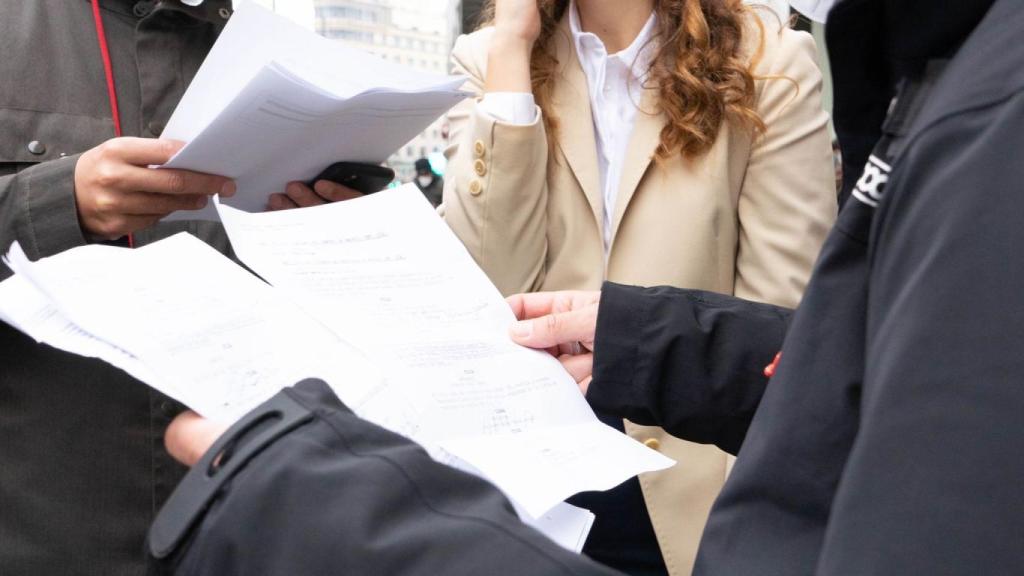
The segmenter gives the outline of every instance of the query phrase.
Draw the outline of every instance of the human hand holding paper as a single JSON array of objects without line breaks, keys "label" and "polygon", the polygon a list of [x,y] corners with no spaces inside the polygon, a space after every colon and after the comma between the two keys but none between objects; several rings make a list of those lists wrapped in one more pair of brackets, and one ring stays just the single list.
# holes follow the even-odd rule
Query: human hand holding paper
[{"label": "human hand holding paper", "polygon": [[520,345],[537,349],[544,349],[556,357],[573,377],[584,395],[592,378],[594,344],[600,291],[561,291],[513,295],[507,299],[518,321],[509,328],[512,339]]},{"label": "human hand holding paper", "polygon": [[[514,312],[415,186],[368,195],[360,200],[280,212],[249,213],[219,204],[223,221],[238,256],[263,279],[258,279],[185,233],[133,250],[97,245],[84,246],[32,263],[16,245],[8,258],[15,273],[6,298],[0,293],[0,317],[40,340],[120,366],[211,419],[229,423],[288,384],[309,377],[320,377],[359,416],[421,443],[433,457],[485,477],[509,495],[524,517],[551,535],[554,526],[569,525],[568,536],[585,534],[587,513],[555,514],[560,502],[577,492],[612,488],[633,474],[666,468],[674,462],[598,421],[569,374],[549,355],[517,346],[508,336]],[[578,302],[583,311],[596,302],[596,293]],[[592,342],[592,337],[573,332],[572,341]]]},{"label": "human hand holding paper", "polygon": [[206,206],[211,195],[218,194],[226,198],[236,193],[234,180],[220,176],[187,170],[150,170],[148,166],[166,163],[184,146],[182,142],[171,140],[160,140],[124,137],[111,139],[83,153],[75,166],[74,177],[75,198],[80,222],[86,236],[112,240],[150,226],[168,214],[180,210],[194,210]]},{"label": "human hand holding paper", "polygon": [[[465,79],[412,70],[313,33],[251,2],[236,10],[168,122],[162,135],[189,143],[162,167],[216,173],[234,177],[239,193],[225,203],[248,212],[312,206],[349,198],[344,192],[327,184],[308,185],[328,166],[337,161],[378,164],[466,96],[460,89]],[[194,206],[169,214],[168,219],[218,219],[212,205],[198,211]]]}]

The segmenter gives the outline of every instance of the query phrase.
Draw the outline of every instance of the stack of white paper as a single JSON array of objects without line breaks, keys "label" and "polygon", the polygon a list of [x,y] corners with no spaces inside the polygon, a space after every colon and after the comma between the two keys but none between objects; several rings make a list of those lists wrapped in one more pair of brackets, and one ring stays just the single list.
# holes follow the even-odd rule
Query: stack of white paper
[{"label": "stack of white paper", "polygon": [[[226,203],[246,211],[262,211],[270,194],[284,192],[287,182],[313,180],[326,166],[339,161],[380,163],[467,95],[458,89],[466,79],[425,73],[395,64],[319,36],[251,2],[240,7],[232,16],[176,109],[162,136],[188,143],[165,167],[193,170],[235,178],[239,192]],[[172,214],[169,219],[217,219],[216,211],[210,206],[200,211],[182,211]]]},{"label": "stack of white paper", "polygon": [[522,515],[567,546],[578,546],[593,517],[558,503],[578,491],[610,489],[636,473],[667,468],[672,461],[597,421],[571,377],[552,356],[512,344],[507,333],[514,318],[507,304],[414,185],[351,201],[299,210],[253,214],[220,205],[221,216],[239,258],[271,285],[266,284],[185,233],[136,250],[87,245],[31,264],[16,246],[8,257],[15,276],[0,284],[0,317],[36,339],[75,353],[104,358],[209,417],[232,420],[282,387],[304,377],[319,376],[331,384],[345,403],[361,416],[419,441],[435,458],[488,477],[515,502]]}]

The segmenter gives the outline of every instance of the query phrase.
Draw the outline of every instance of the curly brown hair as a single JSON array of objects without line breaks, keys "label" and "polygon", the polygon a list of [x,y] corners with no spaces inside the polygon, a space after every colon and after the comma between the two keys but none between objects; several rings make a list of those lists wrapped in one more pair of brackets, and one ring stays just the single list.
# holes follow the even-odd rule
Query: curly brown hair
[{"label": "curly brown hair", "polygon": [[[700,157],[713,146],[723,123],[727,121],[749,130],[756,136],[767,128],[755,109],[755,78],[752,71],[762,57],[764,37],[759,38],[755,49],[748,53],[744,44],[744,34],[752,29],[748,23],[753,23],[763,37],[765,27],[741,0],[654,0],[659,25],[652,40],[656,47],[647,83],[658,88],[658,108],[667,115],[668,121],[661,133],[657,156],[661,161],[679,153],[688,158]],[[544,113],[544,120],[550,139],[556,137],[558,122],[544,105],[550,102],[558,63],[552,41],[559,24],[570,4],[569,0],[538,0],[542,30],[531,55],[531,71],[533,94]],[[487,25],[493,22],[494,0],[488,0],[482,13],[481,24]]]}]

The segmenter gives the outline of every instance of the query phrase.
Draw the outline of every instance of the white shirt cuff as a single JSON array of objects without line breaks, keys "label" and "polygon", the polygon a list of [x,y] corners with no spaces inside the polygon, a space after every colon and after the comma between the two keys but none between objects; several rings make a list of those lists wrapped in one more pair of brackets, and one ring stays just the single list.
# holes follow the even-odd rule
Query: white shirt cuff
[{"label": "white shirt cuff", "polygon": [[500,121],[516,125],[528,125],[534,123],[537,117],[537,109],[533,94],[529,93],[507,92],[490,92],[485,94],[478,105],[483,112]]}]

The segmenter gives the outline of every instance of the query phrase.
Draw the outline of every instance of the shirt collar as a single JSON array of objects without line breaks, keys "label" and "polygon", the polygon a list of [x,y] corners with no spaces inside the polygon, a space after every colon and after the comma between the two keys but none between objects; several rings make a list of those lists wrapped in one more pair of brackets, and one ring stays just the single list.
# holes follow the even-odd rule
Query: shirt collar
[{"label": "shirt collar", "polygon": [[577,7],[576,0],[572,0],[569,9],[570,28],[578,58],[583,62],[597,56],[604,56],[617,58],[629,67],[635,80],[640,80],[645,76],[653,56],[654,43],[649,41],[655,35],[657,20],[656,12],[652,12],[644,26],[630,45],[626,48],[614,54],[608,54],[604,44],[597,35],[582,30]]}]

